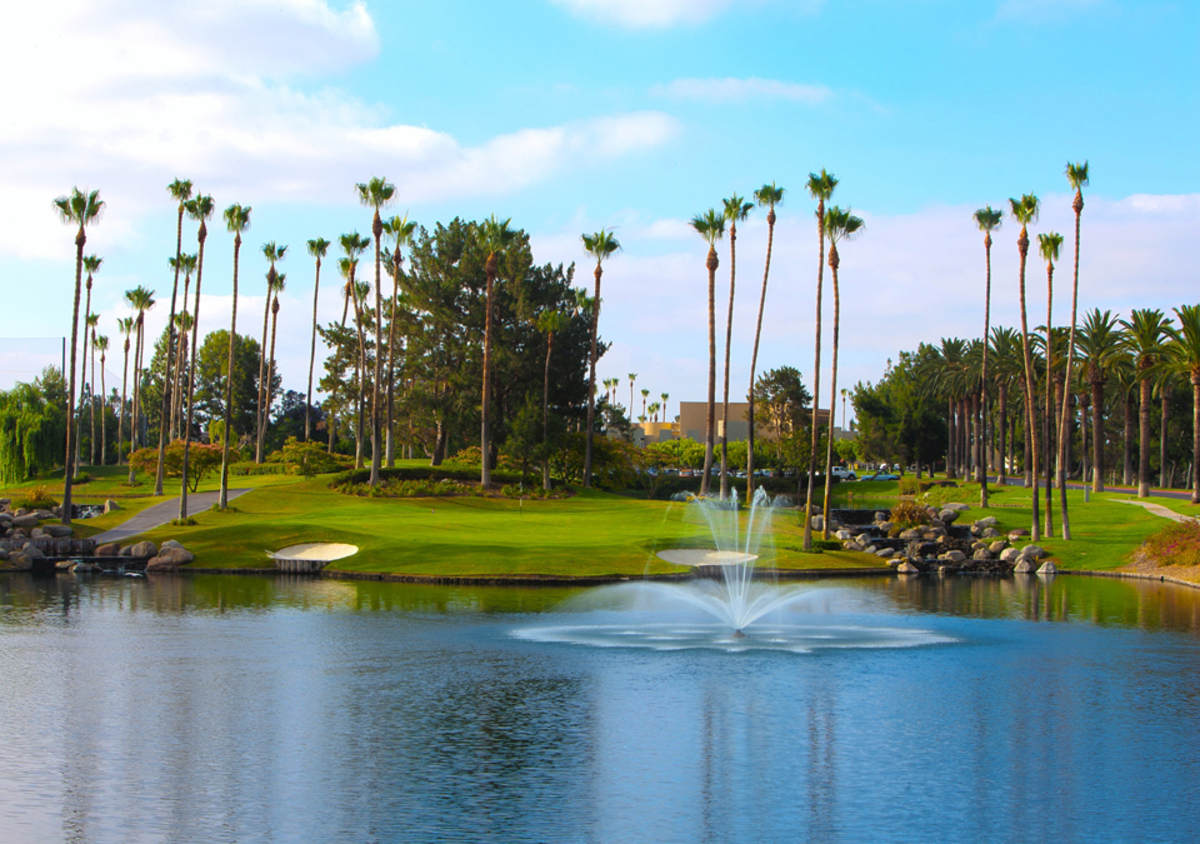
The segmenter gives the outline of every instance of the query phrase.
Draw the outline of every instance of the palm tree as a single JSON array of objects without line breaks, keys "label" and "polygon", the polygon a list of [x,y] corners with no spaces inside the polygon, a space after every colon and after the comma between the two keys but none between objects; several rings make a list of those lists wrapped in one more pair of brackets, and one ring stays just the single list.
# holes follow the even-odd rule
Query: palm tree
[{"label": "palm tree", "polygon": [[[179,436],[179,420],[182,409],[181,372],[184,365],[182,361],[187,349],[187,331],[180,331],[176,353],[176,364],[172,383],[171,418],[170,429],[174,438]],[[169,262],[172,268],[184,272],[185,286],[183,301],[184,314],[186,311],[191,277],[196,268],[197,255],[181,254],[178,260],[171,258]],[[177,324],[182,324],[182,318],[177,314]]]},{"label": "palm tree", "polygon": [[264,431],[266,424],[266,415],[269,409],[264,402],[265,391],[264,372],[266,361],[265,353],[268,339],[267,335],[273,287],[277,276],[276,263],[285,258],[287,246],[277,246],[274,240],[262,245],[262,252],[269,262],[269,268],[266,278],[268,285],[264,308],[264,319],[260,355],[258,398],[256,417],[256,451],[255,462],[259,464],[263,463]]},{"label": "palm tree", "polygon": [[62,506],[62,524],[70,524],[72,512],[71,494],[72,490],[72,471],[73,447],[71,422],[74,416],[75,373],[79,309],[83,266],[83,249],[86,243],[86,227],[98,220],[104,210],[104,202],[99,199],[99,191],[95,190],[85,194],[75,187],[70,194],[56,198],[53,203],[59,217],[65,224],[78,226],[78,230],[75,238],[76,252],[76,265],[71,336],[70,374],[68,388],[67,413],[67,429],[64,465],[64,492]]},{"label": "palm tree", "polygon": [[1105,466],[1104,429],[1105,387],[1121,358],[1122,344],[1119,321],[1109,310],[1102,313],[1096,308],[1086,314],[1078,338],[1079,347],[1086,364],[1086,378],[1090,387],[1092,411],[1092,489],[1096,492],[1104,492],[1104,472]]},{"label": "palm tree", "polygon": [[1015,460],[1005,458],[1011,450],[1015,450],[1015,433],[1011,440],[1008,440],[1008,396],[1011,385],[1015,382],[1021,382],[1023,378],[1021,344],[1019,334],[1011,328],[996,326],[991,333],[991,346],[995,360],[991,377],[997,389],[999,441],[998,447],[999,457],[999,480],[1002,486],[1007,482],[1007,470],[1009,466],[1015,466]]},{"label": "palm tree", "polygon": [[1026,304],[1025,271],[1029,246],[1028,225],[1036,221],[1041,203],[1034,194],[1027,194],[1018,199],[1010,199],[1010,211],[1014,219],[1021,224],[1018,245],[1020,258],[1019,267],[1019,290],[1021,321],[1021,334],[1024,365],[1024,385],[1026,413],[1026,442],[1031,454],[1031,470],[1033,485],[1031,541],[1035,542],[1040,539],[1038,477],[1038,463],[1034,392],[1033,366],[1030,351]]},{"label": "palm tree", "polygon": [[[86,374],[89,345],[88,340],[88,333],[91,329],[94,333],[90,303],[94,272],[98,271],[103,260],[94,255],[84,257],[84,269],[86,273],[85,325],[83,351],[82,359],[80,368],[82,373]],[[80,445],[82,438],[82,409],[84,401],[85,377],[81,377],[79,406],[81,410],[76,435],[76,445],[74,457],[74,467],[69,470],[74,474],[79,463]],[[94,410],[92,420],[93,438],[94,442]]]},{"label": "palm tree", "polygon": [[123,432],[126,414],[126,398],[129,356],[131,343],[130,337],[134,330],[135,321],[133,317],[126,317],[117,319],[118,330],[124,335],[124,356],[120,413],[118,423],[117,464],[119,465],[123,456]]},{"label": "palm tree", "polygon": [[630,397],[629,412],[631,415],[633,411],[634,393],[634,384],[638,375],[637,373],[628,373],[630,392]]},{"label": "palm tree", "polygon": [[222,212],[227,231],[234,235],[231,324],[229,338],[225,400],[223,409],[222,460],[221,480],[218,507],[223,511],[228,509],[229,442],[232,417],[233,383],[234,379],[238,296],[239,268],[240,249],[242,242],[242,233],[248,230],[250,226],[251,207],[234,203]]},{"label": "palm tree", "polygon": [[374,363],[374,376],[372,388],[372,458],[369,484],[373,487],[378,485],[382,459],[381,440],[380,386],[381,376],[382,346],[381,255],[381,241],[383,226],[380,209],[390,203],[395,196],[396,188],[384,178],[373,177],[366,183],[357,183],[356,188],[360,202],[364,206],[373,208],[372,232],[374,241],[376,353]]},{"label": "palm tree", "polygon": [[168,322],[168,332],[162,398],[159,420],[159,443],[154,495],[161,497],[164,493],[164,466],[167,437],[167,426],[171,391],[168,388],[171,383],[175,365],[174,349],[175,345],[174,328],[177,309],[178,282],[181,265],[180,257],[182,253],[182,221],[186,208],[186,203],[191,197],[193,185],[191,181],[176,179],[166,187],[169,195],[177,201],[177,244],[170,312]]},{"label": "palm tree", "polygon": [[547,347],[544,373],[543,402],[543,489],[551,490],[550,466],[549,462],[548,413],[550,377],[550,365],[554,339],[554,335],[564,329],[568,323],[568,318],[563,312],[557,309],[547,309],[539,313],[536,324],[539,331],[547,335]]},{"label": "palm tree", "polygon": [[601,230],[591,235],[583,234],[581,238],[586,252],[597,260],[594,271],[595,289],[593,300],[590,340],[588,394],[585,457],[583,473],[583,487],[590,488],[591,482],[593,450],[598,324],[598,319],[601,306],[601,279],[603,272],[602,262],[621,248],[619,242],[608,230]]},{"label": "palm tree", "polygon": [[[1050,423],[1053,407],[1052,390],[1054,367],[1054,343],[1052,337],[1052,309],[1054,262],[1058,260],[1063,239],[1062,235],[1056,232],[1038,234],[1039,252],[1047,264],[1047,320],[1045,326],[1045,343],[1046,389],[1043,411],[1043,434],[1045,450],[1045,461],[1046,479],[1045,484],[1046,500],[1045,504],[1046,536],[1053,537],[1053,515],[1051,447],[1052,433]],[[1039,479],[1035,473],[1034,483],[1038,483]]]},{"label": "palm tree", "polygon": [[665,392],[660,394],[661,403],[661,407],[663,415],[663,422],[665,423],[669,422],[667,415],[667,402],[669,398],[669,394]]},{"label": "palm tree", "polygon": [[107,397],[104,366],[106,361],[106,355],[109,345],[109,340],[107,336],[101,335],[94,340],[94,349],[100,352],[100,373],[102,385],[101,396],[101,438],[100,465],[106,465],[107,444],[104,411],[107,405]]},{"label": "palm tree", "polygon": [[[974,218],[977,226],[984,234],[986,274],[985,291],[985,329],[983,335],[985,340],[991,336],[990,317],[991,272],[990,251],[993,242],[991,234],[1002,226],[1003,216],[1002,212],[989,206],[975,211]],[[980,497],[980,505],[982,509],[988,509],[987,462],[986,456],[980,463],[977,479],[981,486]],[[983,346],[983,356],[980,376],[986,388],[988,382],[988,352],[990,343],[985,342]],[[987,412],[985,407],[983,415],[984,422],[979,435],[981,441],[987,442],[986,429]]]},{"label": "palm tree", "polygon": [[[836,205],[827,209],[825,216],[825,232],[830,242],[828,263],[831,270],[832,287],[834,296],[834,309],[832,335],[832,358],[827,451],[825,465],[825,483],[822,513],[829,513],[831,498],[835,410],[838,396],[837,386],[840,320],[840,299],[839,276],[840,257],[837,247],[838,241],[851,239],[866,226],[861,218],[853,214],[850,208],[842,209]],[[823,518],[823,539],[830,539],[830,519]]]},{"label": "palm tree", "polygon": [[[493,288],[498,275],[498,257],[515,240],[516,232],[510,228],[511,218],[499,220],[494,214],[481,224],[479,231],[480,240],[488,254],[485,264],[486,286],[485,311],[485,331],[483,357],[483,375],[481,409],[481,486],[485,491],[491,486],[490,469],[491,457],[490,420],[491,368],[491,352],[493,336]],[[599,310],[598,298],[592,305],[594,310]],[[589,385],[594,388],[594,380]]]},{"label": "palm tree", "polygon": [[[271,323],[269,361],[267,369],[266,402],[266,407],[269,408],[273,402],[273,384],[275,373],[275,348],[277,332],[277,317],[280,309],[279,294],[285,290],[286,273],[278,273],[272,288],[273,297],[271,305]],[[266,426],[264,421],[264,438]]]},{"label": "palm tree", "polygon": [[823,169],[820,174],[810,173],[806,186],[811,196],[818,201],[817,217],[819,238],[818,277],[816,300],[814,373],[812,394],[813,402],[811,422],[811,442],[807,480],[803,542],[803,551],[812,552],[812,500],[814,488],[814,471],[816,466],[819,430],[818,419],[820,384],[821,323],[822,311],[823,271],[825,260],[825,204],[830,199],[839,181]]},{"label": "palm tree", "polygon": [[736,271],[736,228],[737,222],[746,220],[754,204],[746,201],[740,196],[735,194],[723,201],[723,210],[725,218],[730,224],[729,240],[731,260],[730,265],[730,293],[728,310],[724,368],[721,447],[720,497],[725,500],[729,495],[727,457],[729,386],[729,378]]},{"label": "palm tree", "polygon": [[764,185],[754,193],[754,197],[760,207],[767,207],[768,236],[767,249],[751,364],[748,397],[748,438],[747,461],[747,500],[752,499],[754,491],[754,444],[755,438],[754,401],[754,393],[757,359],[760,343],[762,323],[773,243],[773,235],[776,219],[775,206],[782,203],[786,189],[777,186],[773,183]]},{"label": "palm tree", "polygon": [[1140,425],[1139,439],[1138,498],[1149,498],[1151,417],[1151,401],[1153,370],[1167,350],[1167,341],[1174,337],[1171,321],[1162,311],[1147,308],[1132,311],[1129,320],[1119,321],[1125,333],[1123,345],[1135,358],[1137,379],[1140,393],[1139,419]]},{"label": "palm tree", "polygon": [[645,416],[647,415],[647,401],[650,391],[648,388],[644,388],[640,391],[643,399],[643,408],[642,415]]},{"label": "palm tree", "polygon": [[304,440],[309,441],[311,432],[310,410],[312,401],[312,385],[315,362],[315,353],[318,317],[319,286],[321,262],[327,253],[330,242],[322,238],[307,240],[307,252],[315,258],[315,272],[312,327],[310,351],[310,363],[306,398]]},{"label": "palm tree", "polygon": [[726,219],[723,214],[719,214],[713,209],[709,209],[705,214],[694,216],[690,223],[694,230],[703,237],[709,246],[706,262],[708,273],[709,363],[705,453],[704,466],[700,494],[705,495],[709,494],[713,456],[715,429],[715,362],[716,358],[715,323],[715,272],[719,265],[719,260],[715,248],[716,244],[724,234]]},{"label": "palm tree", "polygon": [[1188,375],[1192,386],[1193,396],[1193,450],[1191,476],[1192,484],[1191,504],[1200,504],[1200,305],[1185,305],[1174,309],[1179,322],[1179,328],[1167,350],[1168,367],[1171,371]]},{"label": "palm tree", "polygon": [[[141,388],[145,341],[145,313],[157,303],[153,298],[154,292],[142,286],[140,286],[125,293],[127,303],[137,311],[136,324],[137,336],[135,346],[133,395],[131,413],[131,451],[136,450],[139,441],[145,446],[144,437],[138,436],[143,408],[141,406]],[[127,483],[132,486],[136,481],[136,470],[131,462]]]},{"label": "palm tree", "polygon": [[651,422],[658,423],[658,412],[661,406],[658,402],[653,402],[649,404],[647,411]]},{"label": "palm tree", "polygon": [[[99,314],[88,314],[85,321],[85,333],[84,337],[85,351],[90,348],[92,352],[90,356],[90,376],[87,381],[90,422],[89,460],[88,465],[96,466],[95,453],[95,439],[96,432],[95,415],[96,407],[94,391],[95,371],[95,349]],[[81,404],[80,425],[82,425],[82,402]],[[88,373],[85,367],[84,372]]]},{"label": "palm tree", "polygon": [[394,467],[394,452],[393,437],[394,417],[395,329],[399,291],[399,282],[403,258],[402,248],[412,245],[417,225],[415,221],[409,221],[406,217],[393,217],[384,223],[384,230],[388,235],[393,245],[393,252],[391,262],[391,272],[393,279],[393,290],[389,323],[388,346],[387,412],[386,455],[388,468]]},{"label": "palm tree", "polygon": [[358,360],[355,366],[357,386],[355,433],[356,445],[356,468],[362,469],[364,465],[364,426],[366,347],[363,311],[361,305],[367,291],[363,292],[355,279],[359,257],[372,242],[357,232],[339,236],[339,244],[345,254],[338,262],[339,272],[345,280],[344,293],[344,307],[342,324],[344,328],[347,308],[353,302],[359,353]]},{"label": "palm tree", "polygon": [[203,260],[207,231],[206,221],[211,217],[214,210],[214,204],[211,196],[201,194],[187,203],[187,211],[190,218],[198,222],[198,249],[196,267],[197,284],[193,309],[193,324],[191,334],[191,365],[188,370],[187,387],[187,412],[183,435],[184,443],[182,464],[179,520],[183,521],[188,517],[187,506],[190,448],[194,406],[194,390],[202,279]]},{"label": "palm tree", "polygon": [[[1078,296],[1080,237],[1080,219],[1084,204],[1081,187],[1088,185],[1088,161],[1081,163],[1067,163],[1065,173],[1071,186],[1075,191],[1072,207],[1075,213],[1075,239],[1071,318],[1065,377],[1066,384],[1072,384],[1074,366]],[[1064,392],[1063,402],[1060,410],[1058,428],[1058,480],[1060,491],[1064,539],[1071,539],[1066,490],[1066,452],[1069,441],[1069,402],[1070,390]]]}]

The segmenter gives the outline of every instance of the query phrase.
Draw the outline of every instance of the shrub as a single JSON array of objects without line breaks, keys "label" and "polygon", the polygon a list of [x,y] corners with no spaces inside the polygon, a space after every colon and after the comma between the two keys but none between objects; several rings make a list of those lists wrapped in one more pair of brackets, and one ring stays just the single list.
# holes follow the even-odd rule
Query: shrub
[{"label": "shrub", "polygon": [[294,473],[296,467],[292,464],[282,462],[257,464],[251,461],[230,464],[230,475],[241,476],[250,476],[269,475],[290,474]]},{"label": "shrub", "polygon": [[908,475],[903,477],[899,481],[899,494],[902,496],[914,496],[919,493],[921,484],[915,476]]},{"label": "shrub", "polygon": [[16,507],[32,510],[40,509],[49,510],[57,506],[59,502],[51,497],[48,488],[44,485],[40,485],[29,490],[23,497],[19,498],[16,502]]},{"label": "shrub", "polygon": [[[380,481],[384,484],[389,481],[431,481],[449,480],[477,484],[479,480],[479,469],[450,465],[441,466],[409,466],[380,469]],[[369,483],[370,470],[365,468],[358,470],[349,470],[336,475],[331,479],[330,486],[346,493],[348,488]],[[519,483],[520,473],[492,471],[493,482],[503,484]]]},{"label": "shrub", "polygon": [[929,517],[925,506],[910,499],[901,499],[891,510],[891,520],[899,532],[929,522]]},{"label": "shrub", "polygon": [[1200,523],[1189,520],[1171,524],[1147,539],[1142,548],[1142,553],[1150,560],[1160,565],[1193,566],[1200,566]]},{"label": "shrub", "polygon": [[73,485],[79,485],[88,483],[91,479],[90,473],[85,472],[80,472],[73,477],[72,480]]}]

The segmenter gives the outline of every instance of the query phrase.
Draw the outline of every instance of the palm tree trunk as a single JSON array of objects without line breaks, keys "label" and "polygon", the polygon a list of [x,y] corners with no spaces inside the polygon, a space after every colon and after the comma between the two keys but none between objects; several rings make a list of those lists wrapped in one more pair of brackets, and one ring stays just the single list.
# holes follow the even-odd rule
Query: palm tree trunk
[{"label": "palm tree trunk", "polygon": [[550,377],[550,367],[554,333],[550,330],[547,334],[547,351],[545,365],[543,393],[543,488],[548,491],[551,489],[551,481],[548,442],[548,401]]},{"label": "palm tree trunk", "polygon": [[238,294],[238,274],[241,239],[240,233],[236,233],[234,243],[234,265],[232,289],[232,312],[229,339],[228,362],[224,408],[223,409],[222,463],[219,502],[219,508],[224,512],[228,507],[229,447],[235,364],[235,352]]},{"label": "palm tree trunk", "polygon": [[732,331],[732,319],[734,307],[736,267],[736,221],[731,221],[730,238],[731,263],[730,270],[730,293],[727,320],[724,369],[722,417],[720,484],[720,496],[723,501],[729,498],[728,467],[728,455],[727,448],[729,428],[728,408],[729,404],[729,381]]},{"label": "palm tree trunk", "polygon": [[[1088,449],[1089,441],[1088,424],[1089,398],[1086,392],[1080,394],[1079,399],[1081,405],[1080,412],[1080,422],[1081,444],[1080,454],[1081,466],[1081,483],[1085,485],[1089,482],[1089,456]],[[1067,527],[1064,522],[1064,534]]]},{"label": "palm tree trunk", "polygon": [[1161,407],[1160,430],[1160,440],[1159,485],[1162,489],[1172,485],[1172,480],[1167,475],[1167,457],[1166,448],[1168,432],[1169,410],[1169,402],[1171,395],[1170,387],[1163,383],[1160,387],[1160,403]]},{"label": "palm tree trunk", "polygon": [[1093,492],[1104,492],[1104,439],[1103,419],[1104,401],[1104,381],[1098,378],[1091,379],[1092,401],[1092,469],[1093,473],[1092,486]]},{"label": "palm tree trunk", "polygon": [[1025,270],[1029,243],[1027,232],[1023,226],[1018,242],[1020,252],[1019,275],[1019,291],[1023,356],[1024,360],[1026,412],[1026,445],[1030,459],[1030,474],[1032,478],[1032,513],[1031,542],[1040,540],[1038,479],[1039,479],[1036,433],[1035,386],[1029,340],[1026,301]]},{"label": "palm tree trunk", "polygon": [[311,423],[312,387],[315,363],[315,353],[318,318],[317,312],[318,308],[319,284],[321,261],[320,255],[317,255],[315,275],[313,309],[313,318],[310,349],[310,364],[308,376],[305,412],[305,419],[304,440],[309,442],[311,435]]},{"label": "palm tree trunk", "polygon": [[268,339],[268,326],[273,284],[275,272],[273,265],[268,272],[268,287],[264,311],[264,317],[260,353],[258,387],[256,414],[256,445],[255,462],[260,465],[263,461],[263,446],[264,438],[263,433],[265,412],[264,403],[265,384],[264,379],[264,374],[266,363],[266,350]]},{"label": "palm tree trunk", "polygon": [[1151,383],[1145,370],[1149,367],[1149,363],[1139,362],[1140,387],[1139,434],[1138,498],[1149,498],[1150,484],[1150,448],[1151,426]]},{"label": "palm tree trunk", "polygon": [[[193,324],[191,334],[191,364],[188,368],[187,381],[186,419],[183,426],[183,438],[184,442],[182,464],[179,521],[184,522],[188,517],[187,504],[189,477],[189,460],[194,407],[194,395],[195,365],[199,324],[199,306],[200,302],[204,248],[207,233],[206,224],[201,219],[198,235],[197,284],[193,312]],[[184,365],[181,359],[180,368]],[[186,311],[186,297],[184,303]]]},{"label": "palm tree trunk", "polygon": [[120,413],[118,421],[118,447],[116,457],[116,464],[119,466],[123,458],[123,430],[125,425],[126,415],[126,399],[128,368],[128,362],[130,346],[128,335],[126,335],[124,346],[124,354],[123,371]]},{"label": "palm tree trunk", "polygon": [[[138,434],[140,403],[140,394],[141,370],[140,363],[143,339],[144,312],[139,310],[137,322],[137,333],[135,344],[130,433],[131,441],[131,453],[136,450],[139,439]],[[127,482],[132,487],[136,482],[136,470],[131,462],[129,470]]]},{"label": "palm tree trunk", "polygon": [[1006,448],[1008,409],[1008,382],[1003,380],[999,386],[999,417],[997,426],[1000,438],[999,445],[999,464],[998,471],[1000,484],[1004,485],[1007,481],[1007,468],[1010,458]]},{"label": "palm tree trunk", "polygon": [[[366,370],[365,337],[363,325],[364,314],[355,289],[353,298],[359,353],[357,372],[358,390],[356,408],[356,469],[364,469],[365,462],[364,457],[365,439],[364,413],[366,406],[366,389],[365,380]],[[263,426],[265,438],[265,418]]]},{"label": "palm tree trunk", "polygon": [[174,345],[175,341],[174,326],[176,313],[178,280],[181,258],[182,219],[184,211],[182,202],[179,207],[177,221],[177,247],[171,305],[168,321],[166,363],[163,378],[163,395],[160,409],[159,430],[159,444],[154,495],[161,497],[164,493],[164,467],[170,392],[168,385],[170,384],[174,366]]},{"label": "palm tree trunk", "polygon": [[715,273],[719,263],[715,248],[711,246],[706,261],[709,276],[708,286],[709,359],[706,424],[705,458],[700,491],[700,495],[707,495],[710,490],[710,483],[713,458],[715,430],[715,362],[716,358],[715,323]]},{"label": "palm tree trunk", "polygon": [[60,520],[65,525],[70,525],[72,518],[72,485],[73,481],[72,462],[74,456],[72,435],[74,412],[74,398],[76,386],[76,366],[78,319],[82,280],[83,251],[86,241],[84,227],[81,222],[75,241],[77,254],[73,307],[69,380],[67,397],[67,417],[64,465],[64,491]]},{"label": "palm tree trunk", "polygon": [[1192,487],[1191,504],[1200,504],[1200,370],[1192,369],[1191,380],[1193,388],[1193,451],[1191,475]]},{"label": "palm tree trunk", "polygon": [[[72,476],[78,473],[81,449],[83,416],[83,410],[85,399],[88,352],[89,345],[87,340],[89,331],[88,320],[90,315],[91,277],[89,273],[86,289],[84,316],[85,316],[84,339],[80,364],[79,403],[79,419],[73,423],[77,425],[74,456],[70,469]],[[73,421],[69,418],[68,425]]]},{"label": "palm tree trunk", "polygon": [[824,226],[825,206],[823,198],[819,201],[817,213],[819,234],[818,271],[818,279],[816,300],[814,340],[815,346],[813,388],[813,405],[811,417],[811,441],[807,479],[803,541],[803,551],[812,552],[812,497],[814,489],[814,474],[817,456],[819,430],[818,419],[820,388],[821,319],[822,313],[823,269],[825,261],[824,248],[825,235]]},{"label": "palm tree trunk", "polygon": [[1052,490],[1052,481],[1053,473],[1051,456],[1053,452],[1052,445],[1051,420],[1053,403],[1052,396],[1054,365],[1052,338],[1052,311],[1054,266],[1052,262],[1047,262],[1047,309],[1046,332],[1046,379],[1044,404],[1042,410],[1042,433],[1044,444],[1045,493],[1046,497],[1045,512],[1046,538],[1054,537],[1054,510]]},{"label": "palm tree trunk", "polygon": [[397,244],[393,259],[394,272],[393,277],[393,292],[388,336],[387,391],[386,398],[387,408],[385,457],[388,468],[394,468],[395,463],[394,450],[394,421],[395,403],[394,399],[395,347],[395,326],[397,315],[398,293],[400,266],[400,248]]},{"label": "palm tree trunk", "polygon": [[829,540],[831,535],[829,514],[832,483],[834,410],[836,407],[839,346],[840,312],[840,294],[838,270],[840,262],[835,242],[831,240],[829,265],[831,269],[831,276],[834,305],[832,333],[832,351],[830,397],[831,395],[825,468],[825,478],[822,515],[823,539]]},{"label": "palm tree trunk", "polygon": [[[1075,357],[1075,345],[1078,293],[1080,239],[1080,220],[1083,203],[1081,191],[1077,190],[1073,205],[1075,212],[1075,242],[1071,321],[1068,342],[1068,353],[1065,376],[1065,383],[1069,387],[1065,391],[1060,413],[1058,429],[1059,441],[1059,459],[1058,474],[1061,503],[1063,538],[1067,540],[1071,538],[1066,489],[1065,475],[1068,461],[1067,456],[1070,440],[1068,407],[1071,393],[1069,388],[1071,384]],[[1083,482],[1086,483],[1086,477],[1082,477]]]},{"label": "palm tree trunk", "polygon": [[489,455],[490,447],[490,403],[491,381],[492,311],[493,286],[497,273],[497,260],[493,251],[489,256],[485,267],[486,272],[485,330],[483,356],[483,377],[481,407],[481,487],[485,491],[490,487],[491,481]]},{"label": "palm tree trunk", "polygon": [[591,485],[593,450],[597,349],[598,317],[601,303],[600,299],[602,268],[598,260],[594,273],[595,283],[595,294],[592,310],[589,363],[588,400],[585,457],[583,476],[583,486],[589,489]]},{"label": "palm tree trunk", "polygon": [[104,368],[106,356],[102,355],[100,372],[102,385],[100,410],[101,416],[100,424],[101,438],[100,465],[106,465],[107,442],[105,418],[106,396],[106,385]]},{"label": "palm tree trunk", "polygon": [[762,287],[756,327],[755,341],[753,346],[748,397],[748,426],[747,475],[747,502],[752,500],[754,493],[754,479],[755,407],[754,390],[757,359],[760,342],[762,324],[773,243],[773,230],[777,218],[772,204],[767,215],[768,228],[768,240]]},{"label": "palm tree trunk", "polygon": [[96,348],[95,350],[96,334],[95,328],[91,330],[91,353],[90,357],[91,371],[89,382],[89,405],[90,427],[89,458],[89,465],[96,465],[96,398],[94,393]]},{"label": "palm tree trunk", "polygon": [[947,422],[948,435],[946,465],[946,479],[957,479],[957,458],[956,454],[957,444],[957,436],[955,406],[954,398],[948,399]]},{"label": "palm tree trunk", "polygon": [[1131,391],[1126,393],[1124,401],[1124,430],[1123,453],[1123,485],[1131,486],[1133,482],[1131,447],[1133,425],[1134,405],[1133,397]]},{"label": "palm tree trunk", "polygon": [[382,463],[382,438],[381,434],[382,418],[380,400],[380,384],[382,376],[383,335],[382,330],[383,317],[381,291],[381,245],[382,223],[377,207],[373,219],[375,282],[375,323],[376,343],[374,359],[371,406],[372,452],[370,484],[373,488],[379,484],[379,474]]},{"label": "palm tree trunk", "polygon": [[[985,290],[985,328],[983,336],[983,352],[981,368],[981,381],[984,386],[984,409],[981,418],[981,425],[979,435],[982,442],[989,442],[986,435],[987,429],[986,390],[988,383],[988,359],[990,328],[990,299],[991,277],[990,250],[992,241],[989,231],[985,236],[986,279]],[[978,480],[980,484],[980,503],[981,509],[988,509],[989,505],[987,461],[985,457],[978,476]]]},{"label": "palm tree trunk", "polygon": [[[278,298],[278,293],[276,293],[272,310],[271,331],[267,389],[267,399],[266,406],[269,408],[273,400],[273,380],[275,372],[275,348],[277,332]],[[264,441],[266,432],[266,425],[264,425]]]}]

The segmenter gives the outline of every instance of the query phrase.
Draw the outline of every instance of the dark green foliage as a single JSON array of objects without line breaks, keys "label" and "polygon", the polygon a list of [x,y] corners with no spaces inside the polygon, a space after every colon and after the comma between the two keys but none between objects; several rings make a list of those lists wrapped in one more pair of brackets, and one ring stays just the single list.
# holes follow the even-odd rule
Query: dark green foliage
[{"label": "dark green foliage", "polygon": [[[479,468],[448,466],[421,466],[417,467],[406,466],[380,469],[380,481],[444,481],[479,482]],[[370,478],[369,468],[340,473],[329,482],[331,487],[340,490],[368,483]],[[493,482],[504,484],[520,483],[519,473],[508,472],[493,472]]]},{"label": "dark green foliage", "polygon": [[7,484],[18,483],[49,471],[62,463],[65,451],[66,426],[65,417],[66,390],[58,369],[47,368],[41,377],[30,384],[18,383],[10,391],[0,392],[0,482]]},{"label": "dark green foliage", "polygon": [[898,363],[889,366],[878,384],[860,383],[855,386],[852,399],[857,419],[858,457],[863,460],[892,462],[929,464],[942,458],[946,454],[947,430],[941,400],[930,390],[921,373],[926,370],[925,359],[936,353],[934,349],[923,344],[916,353],[902,352]]}]

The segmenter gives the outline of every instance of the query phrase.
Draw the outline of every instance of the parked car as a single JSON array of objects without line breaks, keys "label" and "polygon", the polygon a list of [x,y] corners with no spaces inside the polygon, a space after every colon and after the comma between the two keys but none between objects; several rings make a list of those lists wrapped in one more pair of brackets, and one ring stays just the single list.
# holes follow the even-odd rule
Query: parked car
[{"label": "parked car", "polygon": [[881,470],[869,475],[864,475],[862,478],[863,481],[892,481],[899,480],[900,476],[897,474],[887,470]]},{"label": "parked car", "polygon": [[853,481],[857,480],[857,474],[852,470],[843,466],[834,466],[831,470],[832,476],[839,479],[841,481]]}]

